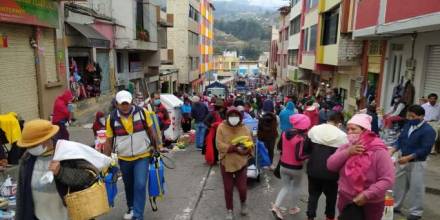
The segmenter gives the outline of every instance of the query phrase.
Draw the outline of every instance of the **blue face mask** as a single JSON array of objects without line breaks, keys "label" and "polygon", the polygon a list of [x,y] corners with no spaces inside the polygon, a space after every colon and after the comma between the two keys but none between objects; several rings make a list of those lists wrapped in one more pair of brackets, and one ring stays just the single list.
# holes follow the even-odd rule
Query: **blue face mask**
[{"label": "blue face mask", "polygon": [[160,99],[156,99],[155,101],[154,99],[154,105],[158,106],[159,105],[161,104],[161,100]]},{"label": "blue face mask", "polygon": [[421,120],[417,119],[412,119],[414,120],[408,120],[408,122],[411,126],[415,126],[421,123]]}]

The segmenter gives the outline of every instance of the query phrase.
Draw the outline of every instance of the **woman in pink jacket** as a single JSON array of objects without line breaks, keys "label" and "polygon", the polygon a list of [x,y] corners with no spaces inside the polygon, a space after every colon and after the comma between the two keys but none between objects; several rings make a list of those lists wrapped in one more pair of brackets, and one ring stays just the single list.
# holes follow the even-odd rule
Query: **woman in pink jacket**
[{"label": "woman in pink jacket", "polygon": [[371,131],[371,125],[372,117],[366,114],[355,114],[348,122],[347,128],[348,134],[348,144],[341,147],[327,161],[327,165],[328,169],[335,172],[339,172],[339,198],[337,206],[340,214],[346,206],[353,203],[363,208],[365,220],[380,220],[383,215],[385,194],[387,190],[391,189],[395,180],[395,175],[394,166],[387,150],[386,146],[378,136]]},{"label": "woman in pink jacket", "polygon": [[300,208],[297,206],[299,201],[299,195],[301,191],[301,181],[304,173],[302,169],[304,161],[303,154],[304,142],[307,136],[307,132],[311,125],[309,117],[303,114],[295,114],[289,118],[293,128],[282,133],[281,140],[279,141],[282,151],[280,161],[280,173],[283,186],[278,195],[272,208],[272,212],[275,218],[279,220],[283,218],[280,208],[282,201],[286,196],[291,191],[293,195],[293,207],[288,212],[293,215],[300,212]]}]

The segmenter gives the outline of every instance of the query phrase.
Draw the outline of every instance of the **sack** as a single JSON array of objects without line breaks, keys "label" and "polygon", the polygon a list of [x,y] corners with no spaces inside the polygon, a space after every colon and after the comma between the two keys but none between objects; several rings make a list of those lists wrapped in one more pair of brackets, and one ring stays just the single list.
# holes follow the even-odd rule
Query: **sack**
[{"label": "sack", "polygon": [[264,144],[264,142],[260,141],[257,140],[257,145],[256,143],[257,151],[257,163],[258,167],[266,167],[271,166],[272,162],[269,156],[268,150],[267,149]]},{"label": "sack", "polygon": [[281,164],[279,160],[277,164],[277,165],[273,172],[275,177],[278,177],[276,178],[281,179],[280,170],[280,168]]},{"label": "sack", "polygon": [[64,198],[68,211],[69,219],[74,220],[87,220],[92,219],[107,213],[110,211],[109,203],[108,202],[106,189],[104,183],[101,181],[99,181],[90,187],[86,189],[76,192],[72,193],[68,193]]},{"label": "sack", "polygon": [[150,160],[148,170],[149,168],[148,187],[148,191],[150,204],[153,211],[154,213],[158,210],[156,202],[157,198],[161,198],[164,195],[165,191],[164,165],[162,159],[158,156],[153,156]]},{"label": "sack", "polygon": [[363,207],[357,206],[356,204],[352,203],[345,206],[340,215],[338,218],[338,220],[365,220],[364,211],[363,212]]}]

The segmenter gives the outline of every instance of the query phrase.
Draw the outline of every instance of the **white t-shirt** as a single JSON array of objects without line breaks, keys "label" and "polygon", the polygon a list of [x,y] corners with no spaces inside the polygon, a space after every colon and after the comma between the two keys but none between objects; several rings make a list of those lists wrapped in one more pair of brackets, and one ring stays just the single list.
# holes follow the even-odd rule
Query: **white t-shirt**
[{"label": "white t-shirt", "polygon": [[434,121],[440,121],[440,105],[438,104],[437,104],[434,106],[432,106],[429,102],[422,105],[423,109],[424,107],[425,113],[425,121],[429,121],[427,122]]}]

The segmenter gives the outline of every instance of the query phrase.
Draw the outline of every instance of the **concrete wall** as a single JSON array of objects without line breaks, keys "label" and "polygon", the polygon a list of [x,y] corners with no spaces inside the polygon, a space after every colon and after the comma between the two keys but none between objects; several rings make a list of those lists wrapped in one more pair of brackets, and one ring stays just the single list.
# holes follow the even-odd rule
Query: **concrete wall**
[{"label": "concrete wall", "polygon": [[167,36],[168,48],[174,50],[174,67],[179,69],[178,79],[179,83],[188,84],[189,82],[189,65],[188,67],[189,45],[188,33],[189,27],[189,20],[188,16],[189,8],[189,0],[167,0],[167,13],[174,14],[175,19],[174,22],[174,27],[168,28]]}]

